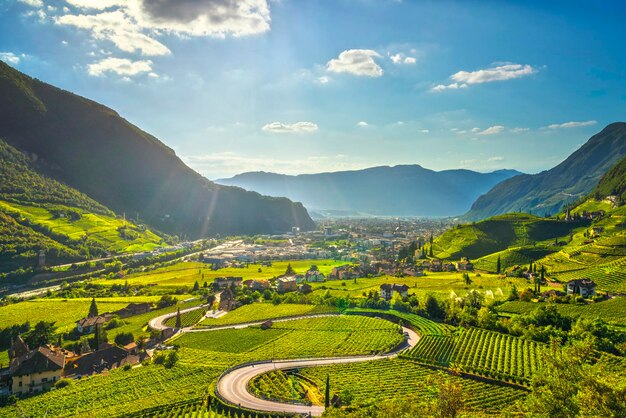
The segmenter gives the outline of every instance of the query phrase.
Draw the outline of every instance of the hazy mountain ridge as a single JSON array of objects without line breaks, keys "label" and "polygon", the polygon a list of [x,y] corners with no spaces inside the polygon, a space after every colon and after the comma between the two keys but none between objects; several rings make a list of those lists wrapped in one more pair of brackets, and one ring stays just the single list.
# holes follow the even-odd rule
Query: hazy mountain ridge
[{"label": "hazy mountain ridge", "polygon": [[31,78],[0,61],[0,136],[19,150],[44,161],[49,176],[75,188],[119,213],[137,214],[148,223],[169,233],[185,234],[193,238],[214,234],[240,234],[285,232],[295,225],[305,230],[313,228],[314,224],[303,206],[283,198],[271,198],[236,188],[220,186],[204,178],[184,164],[169,147],[119,116],[115,111],[97,103]]},{"label": "hazy mountain ridge", "polygon": [[526,174],[513,177],[498,184],[486,194],[479,197],[465,217],[470,220],[477,220],[500,214],[512,212],[531,212],[542,215],[546,213],[555,213],[561,210],[565,204],[579,199],[590,193],[597,186],[600,179],[621,159],[626,155],[626,123],[619,122],[608,125],[560,164],[549,170],[533,175]]},{"label": "hazy mountain ridge", "polygon": [[314,174],[290,175],[262,172],[250,172],[240,174],[228,179],[218,179],[217,183],[236,186],[274,196],[282,195],[301,202],[310,210],[326,210],[355,211],[376,215],[399,216],[454,216],[465,212],[476,198],[499,182],[518,174],[516,170],[500,170],[489,173],[480,173],[469,170],[447,170],[438,172],[424,168],[418,165],[400,165],[392,167],[383,166],[357,170]]}]

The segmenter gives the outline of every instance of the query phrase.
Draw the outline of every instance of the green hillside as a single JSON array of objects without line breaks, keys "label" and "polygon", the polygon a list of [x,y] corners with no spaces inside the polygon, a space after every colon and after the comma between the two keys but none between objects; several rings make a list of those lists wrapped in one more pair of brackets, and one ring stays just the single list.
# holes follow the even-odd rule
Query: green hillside
[{"label": "green hillside", "polygon": [[[544,215],[558,213],[567,204],[578,200],[592,192],[602,177],[616,164],[626,156],[626,123],[618,122],[607,126],[559,165],[549,170],[533,175],[524,174],[513,177],[500,183],[477,200],[465,217],[470,220],[478,220],[500,214],[519,211]],[[616,180],[621,177],[622,189],[624,182],[624,166],[610,177]],[[611,188],[617,183],[606,181],[607,186]]]},{"label": "green hillside", "polygon": [[608,196],[616,196],[618,205],[626,202],[626,158],[624,158],[603,176],[599,183],[592,194],[597,201]]},{"label": "green hillside", "polygon": [[553,252],[557,249],[548,247],[557,239],[562,240],[569,236],[574,230],[583,226],[579,223],[570,223],[558,221],[554,219],[548,219],[526,214],[513,213],[498,216],[476,223],[461,225],[446,232],[437,238],[433,244],[433,252],[436,257],[444,259],[458,259],[463,256],[475,259],[499,252],[521,247],[530,247],[530,252],[539,251]]},{"label": "green hillside", "polygon": [[39,173],[36,169],[43,170],[37,163],[0,139],[0,176],[3,180],[0,184],[0,271],[9,271],[35,265],[40,250],[45,250],[47,262],[53,264],[101,256],[109,252],[119,253],[149,250],[163,244],[162,238],[145,228],[119,218],[110,210],[87,196],[68,186]]},{"label": "green hillside", "polygon": [[156,138],[128,122],[110,108],[32,78],[0,62],[0,136],[13,146],[38,162],[39,166],[46,169],[46,174],[82,192],[116,212],[137,215],[155,228],[173,234],[201,237],[214,234],[284,233],[295,226],[308,231],[315,226],[304,207],[285,198],[272,198],[238,188],[216,185],[186,166],[172,150]]}]

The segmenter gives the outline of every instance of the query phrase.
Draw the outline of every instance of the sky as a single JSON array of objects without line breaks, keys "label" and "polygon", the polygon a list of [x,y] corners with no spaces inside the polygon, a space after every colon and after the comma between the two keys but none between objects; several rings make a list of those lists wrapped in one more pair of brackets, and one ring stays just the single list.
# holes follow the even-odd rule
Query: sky
[{"label": "sky", "polygon": [[507,168],[533,173],[552,168],[610,122],[626,120],[626,3],[619,1],[569,1],[231,0],[0,0],[0,59],[31,76],[109,106],[125,118],[166,143],[187,164],[212,180],[248,171],[266,171],[293,174],[357,169],[381,165],[416,164],[435,170],[462,168],[485,171]]}]

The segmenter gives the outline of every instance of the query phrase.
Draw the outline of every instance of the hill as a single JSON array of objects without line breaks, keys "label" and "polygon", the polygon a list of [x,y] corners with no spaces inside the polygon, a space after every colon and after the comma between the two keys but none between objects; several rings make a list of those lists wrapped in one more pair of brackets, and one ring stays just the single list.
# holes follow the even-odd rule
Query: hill
[{"label": "hill", "polygon": [[309,210],[328,211],[338,211],[385,216],[454,216],[466,212],[475,199],[498,183],[520,173],[513,170],[501,170],[490,173],[480,173],[468,170],[447,170],[438,172],[424,168],[418,165],[400,165],[393,167],[382,166],[361,170],[299,175],[294,176],[262,172],[252,172],[240,174],[229,179],[215,180],[220,184],[237,186],[272,196],[283,196],[302,202]]},{"label": "hill", "polygon": [[0,140],[0,227],[0,272],[37,265],[37,258],[40,250],[45,250],[48,263],[68,262],[85,258],[102,256],[109,252],[119,253],[152,249],[163,244],[163,239],[147,229],[119,219],[112,211],[85,195],[68,186],[41,174],[37,170],[38,164],[5,142]]},{"label": "hill", "polygon": [[111,109],[89,100],[34,79],[0,62],[0,137],[38,163],[48,177],[55,179],[72,187],[120,214],[124,212],[134,217],[138,217],[158,229],[173,234],[183,234],[191,238],[201,237],[214,234],[243,234],[285,232],[298,225],[303,230],[312,229],[315,225],[302,205],[283,198],[271,198],[237,188],[220,186],[204,178],[188,167],[162,142],[128,122]]},{"label": "hill", "polygon": [[619,205],[626,203],[626,158],[624,158],[606,173],[602,178],[594,190],[592,195],[597,201],[611,196],[616,196],[616,203],[621,204]]},{"label": "hill", "polygon": [[559,165],[549,170],[533,175],[525,174],[513,177],[496,185],[487,193],[477,199],[465,217],[469,220],[477,220],[504,213],[515,212],[535,213],[540,215],[557,213],[568,203],[578,200],[591,192],[605,173],[626,155],[626,123],[620,122],[608,125]]},{"label": "hill", "polygon": [[[561,240],[569,236],[572,231],[582,226],[585,222],[567,222],[537,217],[532,215],[516,213],[493,217],[473,224],[459,225],[436,238],[433,243],[433,252],[436,257],[446,259],[458,259],[462,257],[467,257],[474,259],[505,251],[509,252],[514,250],[522,254],[521,261],[539,259],[539,255],[553,252],[558,250],[554,245],[555,239]],[[507,266],[506,261],[502,267]]]}]

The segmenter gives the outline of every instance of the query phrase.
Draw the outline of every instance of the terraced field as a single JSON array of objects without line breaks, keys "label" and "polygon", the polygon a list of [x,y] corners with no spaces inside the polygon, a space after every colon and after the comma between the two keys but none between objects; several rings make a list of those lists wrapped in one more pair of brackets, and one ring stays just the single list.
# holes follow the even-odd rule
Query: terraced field
[{"label": "terraced field", "polygon": [[[187,327],[193,325],[199,322],[207,312],[206,309],[197,309],[189,312],[181,313],[180,318],[181,316],[181,327]],[[172,317],[165,321],[165,325],[173,328],[176,324],[176,317]]]},{"label": "terraced field", "polygon": [[583,277],[592,279],[598,286],[599,290],[619,292],[626,292],[626,256],[616,260],[601,264],[573,271],[558,272],[553,275],[562,282],[566,282],[570,280]]},{"label": "terraced field", "polygon": [[354,309],[348,309],[345,313],[349,315],[364,315],[377,316],[383,318],[394,320],[393,316],[403,321],[411,326],[421,335],[446,335],[455,330],[454,327],[446,324],[438,323],[415,314],[402,312],[393,310],[387,310],[365,309],[356,308]]},{"label": "terraced field", "polygon": [[500,380],[522,383],[528,382],[532,375],[539,367],[538,360],[545,345],[542,344],[495,332],[479,329],[472,328],[459,330],[457,334],[449,336],[429,336],[422,338],[415,348],[407,353],[406,357],[430,364],[453,367],[469,373],[482,375]]}]

